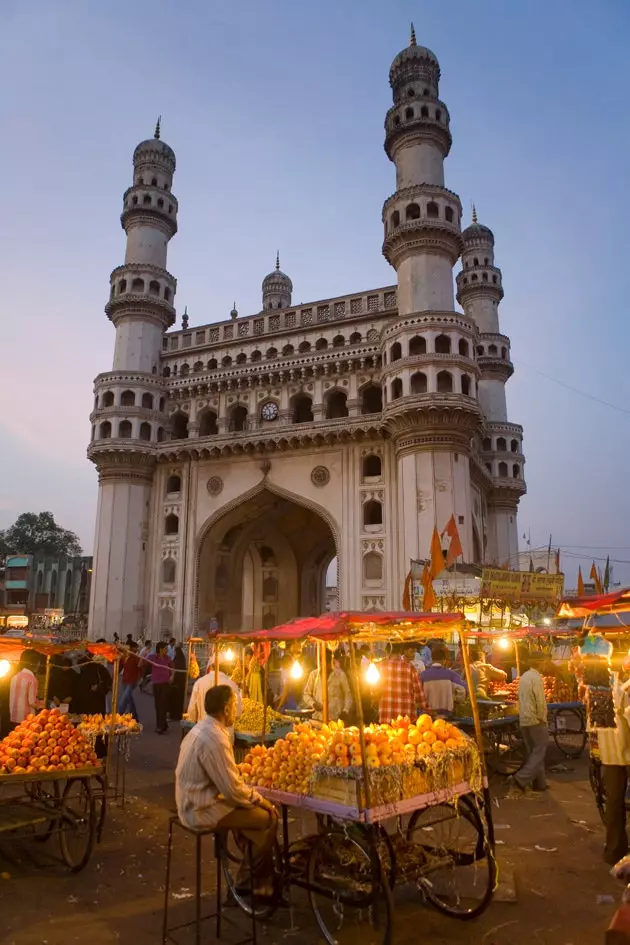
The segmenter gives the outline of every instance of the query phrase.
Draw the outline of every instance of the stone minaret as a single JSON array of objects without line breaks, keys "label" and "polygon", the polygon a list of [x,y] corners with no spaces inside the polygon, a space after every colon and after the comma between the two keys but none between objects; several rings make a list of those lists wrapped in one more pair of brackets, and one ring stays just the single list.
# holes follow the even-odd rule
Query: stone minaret
[{"label": "stone minaret", "polygon": [[290,308],[293,288],[292,282],[288,275],[280,270],[279,251],[276,257],[275,269],[263,279],[262,288],[262,293],[263,311],[274,309]]},{"label": "stone minaret", "polygon": [[433,527],[441,531],[453,513],[458,526],[466,562],[479,560],[482,555],[480,536],[473,530],[470,462],[472,434],[480,427],[481,415],[476,395],[478,370],[474,357],[476,331],[473,319],[454,311],[453,267],[462,251],[460,198],[444,186],[444,161],[451,147],[448,108],[439,98],[440,66],[433,52],[417,44],[412,26],[410,45],[395,58],[389,71],[394,103],[385,120],[385,151],[396,167],[396,191],[384,204],[382,217],[384,228],[383,254],[396,270],[398,282],[398,317],[382,333],[384,412],[396,451],[399,530],[397,580],[401,588],[410,560],[428,556]]},{"label": "stone minaret", "polygon": [[93,638],[142,633],[144,627],[145,577],[151,507],[151,489],[156,461],[155,444],[165,438],[165,394],[158,371],[164,333],[175,321],[174,297],[177,282],[166,268],[168,242],[177,230],[177,200],[170,191],[176,162],[173,150],[160,139],[159,119],[153,136],[135,148],[133,185],[124,193],[121,223],[127,238],[125,263],[112,271],[110,298],[105,310],[116,330],[113,370],[96,378],[91,442],[87,453],[99,471],[99,490],[90,609],[90,633]]},{"label": "stone minaret", "polygon": [[522,427],[508,422],[505,386],[513,372],[509,338],[500,333],[498,306],[504,296],[500,269],[494,265],[494,235],[489,228],[478,223],[476,210],[473,206],[473,222],[463,233],[464,248],[462,256],[463,269],[457,274],[457,299],[468,316],[474,319],[478,329],[477,358],[479,369],[478,397],[484,418],[484,426],[481,436],[481,452],[483,461],[493,480],[493,486],[488,495],[488,532],[487,559],[499,565],[508,564],[516,568],[518,551],[517,505],[526,488],[523,474]]}]

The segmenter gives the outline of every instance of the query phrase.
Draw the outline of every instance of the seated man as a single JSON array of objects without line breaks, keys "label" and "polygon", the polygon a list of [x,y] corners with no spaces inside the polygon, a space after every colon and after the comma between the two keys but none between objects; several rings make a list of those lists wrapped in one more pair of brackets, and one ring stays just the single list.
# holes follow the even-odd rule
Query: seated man
[{"label": "seated man", "polygon": [[[220,685],[209,689],[205,696],[206,717],[199,721],[181,744],[175,779],[177,811],[181,822],[192,829],[207,829],[234,830],[252,842],[255,852],[256,894],[262,896],[271,895],[272,852],[277,828],[277,813],[273,805],[244,783],[237,768],[228,731],[235,724],[236,698],[230,686]],[[250,888],[244,858],[242,871],[237,880],[244,889]]]},{"label": "seated man", "polygon": [[436,644],[433,649],[433,658],[431,667],[425,670],[420,676],[430,711],[451,714],[454,708],[455,697],[461,697],[467,689],[466,682],[454,671],[445,666],[448,656],[448,652],[445,646]]}]

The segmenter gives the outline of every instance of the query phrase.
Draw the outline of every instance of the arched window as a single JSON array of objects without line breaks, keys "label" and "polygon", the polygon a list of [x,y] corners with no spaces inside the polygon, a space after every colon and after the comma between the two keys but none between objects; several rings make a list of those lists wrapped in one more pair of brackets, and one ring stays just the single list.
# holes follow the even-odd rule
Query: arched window
[{"label": "arched window", "polygon": [[484,272],[483,274],[482,272],[482,281],[488,282],[488,274]]},{"label": "arched window", "polygon": [[403,386],[401,378],[396,378],[392,381],[391,388],[391,399],[392,401],[401,397],[403,392]]},{"label": "arched window", "polygon": [[484,464],[488,472],[492,474],[492,467],[491,463],[488,462]]},{"label": "arched window", "polygon": [[378,477],[382,476],[382,466],[381,457],[375,454],[371,454],[363,458],[363,478]]},{"label": "arched window", "polygon": [[309,342],[307,341],[303,341],[299,346],[299,353],[305,353],[310,351],[311,350],[311,346]]},{"label": "arched window", "polygon": [[391,217],[391,225],[392,229],[397,228],[400,224],[400,214],[398,210],[395,210]]},{"label": "arched window", "polygon": [[181,477],[177,474],[173,474],[168,477],[166,487],[166,493],[169,494],[179,493],[181,490]]},{"label": "arched window", "polygon": [[452,393],[453,389],[453,378],[449,371],[440,371],[437,376],[437,393]]},{"label": "arched window", "polygon": [[131,438],[132,434],[132,423],[128,420],[123,420],[119,422],[118,435],[119,438]]},{"label": "arched window", "polygon": [[185,363],[181,365],[180,372],[180,376],[188,376],[190,371],[190,367],[188,363]]},{"label": "arched window", "polygon": [[211,410],[206,410],[201,414],[199,428],[199,436],[203,437],[207,436],[216,435],[218,432],[217,419],[217,414]]},{"label": "arched window", "polygon": [[232,410],[230,414],[230,422],[229,426],[231,432],[242,432],[246,430],[248,414],[247,408],[241,404],[237,404]]},{"label": "arched window", "polygon": [[278,579],[273,575],[268,575],[263,582],[263,599],[265,602],[276,601],[278,598]]},{"label": "arched window", "polygon": [[135,195],[132,198],[132,205],[136,206],[138,203],[138,197],[139,196]]},{"label": "arched window", "polygon": [[409,356],[416,356],[425,354],[427,350],[426,339],[421,336],[414,336],[409,343]]},{"label": "arched window", "polygon": [[410,203],[412,204],[407,205],[405,212],[406,219],[407,221],[419,219],[420,217],[420,209],[419,205],[415,203]]},{"label": "arched window", "polygon": [[343,335],[338,335],[333,338],[333,343],[332,341],[333,347],[337,348],[345,346],[345,339]]},{"label": "arched window", "polygon": [[452,208],[446,206],[445,211],[445,218],[447,222],[452,223],[454,219],[454,216]]},{"label": "arched window", "polygon": [[158,281],[154,280],[149,282],[149,293],[153,295],[158,295],[159,297],[160,291],[160,286]]},{"label": "arched window", "polygon": [[484,347],[480,345],[476,348],[477,354],[478,357],[482,357],[484,354]]},{"label": "arched window", "polygon": [[312,410],[312,401],[310,397],[304,394],[295,395],[293,402],[293,423],[306,423],[311,422],[315,419]]},{"label": "arched window", "polygon": [[114,393],[111,391],[106,391],[103,396],[103,400],[102,404],[104,408],[111,407],[114,405]]},{"label": "arched window", "polygon": [[236,359],[236,363],[238,364],[242,364],[246,362],[246,355],[243,351],[237,355]]},{"label": "arched window", "polygon": [[171,292],[170,288],[166,287],[165,286],[164,293],[164,298],[166,301],[170,301],[171,297]]},{"label": "arched window", "polygon": [[480,265],[479,264],[479,262],[478,258],[475,257],[473,260],[473,264],[476,266]]},{"label": "arched window", "polygon": [[179,517],[174,514],[168,514],[165,519],[165,528],[164,530],[166,535],[177,535],[179,532]]},{"label": "arched window", "polygon": [[439,217],[439,209],[438,204],[431,200],[427,205],[427,217],[434,219]]},{"label": "arched window", "polygon": [[293,345],[289,344],[286,344],[282,350],[282,355],[286,357],[290,356],[294,354],[294,349]]},{"label": "arched window", "polygon": [[160,426],[158,429],[157,434],[157,441],[159,442],[163,442],[165,438],[165,433],[164,428]]},{"label": "arched window", "polygon": [[126,292],[127,288],[127,284],[126,280],[122,279],[118,285],[118,293],[121,294]]},{"label": "arched window", "polygon": [[126,390],[121,393],[120,403],[122,407],[131,407],[135,406],[135,392],[128,390]]},{"label": "arched window", "polygon": [[446,335],[442,334],[435,337],[435,352],[439,354],[451,354],[451,339]]},{"label": "arched window", "polygon": [[363,557],[363,572],[365,581],[382,581],[382,556],[375,552],[370,552]]},{"label": "arched window", "polygon": [[327,349],[328,345],[327,339],[320,337],[316,342],[315,346],[316,350],[323,350]]},{"label": "arched window", "polygon": [[354,332],[350,335],[349,342],[351,344],[357,344],[361,343],[361,334],[358,332]]},{"label": "arched window", "polygon": [[347,398],[346,393],[341,390],[336,390],[328,395],[326,403],[326,419],[333,419],[348,417]]},{"label": "arched window", "polygon": [[421,117],[424,118],[428,118],[429,116],[429,110],[427,106],[423,105],[421,109]]},{"label": "arched window", "polygon": [[415,93],[413,88],[408,88],[407,93],[408,98],[410,98],[414,97]]},{"label": "arched window", "polygon": [[502,347],[501,350],[501,356],[503,359],[507,359],[507,349],[504,347]]},{"label": "arched window", "polygon": [[257,349],[252,352],[251,357],[251,361],[254,362],[258,362],[262,359],[262,354],[260,350]]},{"label": "arched window", "polygon": [[508,468],[507,463],[503,462],[498,463],[498,473],[499,477],[508,477]]},{"label": "arched window", "polygon": [[496,442],[496,447],[497,451],[507,451],[507,446],[506,439],[502,437],[499,437]]},{"label": "arched window", "polygon": [[188,438],[188,416],[182,412],[177,412],[172,415],[170,420],[172,432],[172,439],[183,439]]},{"label": "arched window", "polygon": [[163,585],[170,585],[175,583],[176,577],[176,563],[174,559],[170,558],[165,558],[162,563],[162,568],[161,581]]},{"label": "arched window", "polygon": [[414,118],[414,110],[412,107],[408,107],[405,111],[405,118],[406,120],[410,120]]},{"label": "arched window", "polygon": [[208,361],[207,365],[207,369],[210,370],[216,370],[218,366],[218,361],[214,358],[212,358]]},{"label": "arched window", "polygon": [[520,468],[518,464],[513,464],[512,470],[512,474],[513,478],[520,478]]},{"label": "arched window", "polygon": [[157,178],[153,177],[155,178],[152,178],[151,183],[152,186],[156,186],[158,185]]},{"label": "arched window", "polygon": [[426,374],[422,372],[417,372],[412,375],[410,385],[412,394],[422,394],[428,392],[428,383]]},{"label": "arched window", "polygon": [[165,366],[162,371],[162,376],[165,377],[170,377],[171,373],[171,370],[169,366]]},{"label": "arched window", "polygon": [[99,431],[99,438],[102,439],[111,438],[111,424],[109,421],[105,421],[100,424]]},{"label": "arched window", "polygon": [[139,293],[144,293],[144,280],[140,278],[136,278],[132,280],[131,287],[132,292]]},{"label": "arched window", "polygon": [[458,343],[458,350],[460,355],[467,358],[469,357],[469,345],[467,341],[461,338]]},{"label": "arched window", "polygon": [[266,359],[270,360],[275,358],[278,356],[278,352],[276,348],[274,347],[270,347],[266,352]]},{"label": "arched window", "polygon": [[498,275],[494,274],[492,276],[492,282],[493,284],[497,284],[497,276]]},{"label": "arched window", "polygon": [[376,500],[368,500],[363,507],[363,523],[365,527],[376,526],[381,526],[383,521],[382,512],[382,506],[380,502]]},{"label": "arched window", "polygon": [[361,415],[367,415],[382,412],[382,392],[381,387],[374,384],[370,384],[363,388],[361,392]]},{"label": "arched window", "polygon": [[392,346],[390,350],[390,362],[394,362],[402,358],[402,348],[400,342],[395,342]]},{"label": "arched window", "polygon": [[484,452],[488,452],[492,451],[492,442],[489,437],[485,437],[482,441],[482,449]]},{"label": "arched window", "polygon": [[440,122],[441,120],[442,114],[440,109],[436,109],[435,116],[436,121]]},{"label": "arched window", "polygon": [[475,273],[473,273],[471,277],[471,282],[477,282],[478,280],[478,275]]},{"label": "arched window", "polygon": [[152,410],[154,401],[153,397],[150,393],[145,392],[142,396],[141,404],[144,409],[148,409]]},{"label": "arched window", "polygon": [[199,372],[203,371],[204,367],[203,362],[201,361],[196,361],[193,365],[193,371],[195,372]]},{"label": "arched window", "polygon": [[519,451],[519,445],[518,440],[512,438],[511,443],[511,452],[516,453],[520,452]]},{"label": "arched window", "polygon": [[152,202],[152,199],[150,195],[144,195],[142,203],[143,203],[143,206],[150,206]]},{"label": "arched window", "polygon": [[228,367],[232,365],[232,358],[228,355],[227,355],[223,357],[222,362],[221,362],[223,367]]},{"label": "arched window", "polygon": [[151,427],[150,423],[146,422],[141,422],[139,430],[139,436],[140,440],[148,442],[151,441]]}]

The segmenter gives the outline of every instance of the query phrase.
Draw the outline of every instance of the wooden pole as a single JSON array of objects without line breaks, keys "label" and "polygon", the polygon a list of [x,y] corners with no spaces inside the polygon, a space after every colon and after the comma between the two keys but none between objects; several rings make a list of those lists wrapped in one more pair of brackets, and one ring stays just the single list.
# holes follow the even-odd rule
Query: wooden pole
[{"label": "wooden pole", "polygon": [[48,694],[50,677],[51,667],[51,657],[49,653],[46,658],[46,667],[45,672],[44,691],[43,696],[44,708],[47,708]]},{"label": "wooden pole", "polygon": [[350,636],[348,639],[351,673],[357,711],[362,770],[364,783],[365,805],[365,811],[371,810],[371,795],[369,779],[369,770],[366,763],[364,722],[359,673],[353,641]]},{"label": "wooden pole", "polygon": [[517,673],[517,677],[520,677],[521,673],[520,662],[518,643],[515,639],[514,641],[514,647],[515,661]]},{"label": "wooden pole", "polygon": [[268,702],[267,694],[268,688],[268,667],[269,659],[267,659],[264,664],[263,671],[263,709],[262,742],[264,745],[267,724]]},{"label": "wooden pole", "polygon": [[117,653],[114,663],[112,690],[112,704],[109,735],[107,747],[105,777],[107,785],[109,782],[109,773],[114,745],[116,723],[119,681],[120,658]]},{"label": "wooden pole", "polygon": [[492,816],[492,801],[487,780],[487,770],[485,760],[483,736],[479,711],[472,675],[468,647],[468,632],[464,628],[461,632],[462,644],[462,653],[466,680],[470,699],[476,739],[480,756],[480,762],[483,784],[484,807],[488,829],[488,837],[493,853],[495,849],[494,827]]},{"label": "wooden pole", "polygon": [[320,642],[318,651],[320,666],[320,677],[322,684],[322,717],[324,723],[328,723],[329,719],[328,686],[327,648],[325,642]]},{"label": "wooden pole", "polygon": [[219,686],[219,645],[217,640],[215,640],[215,686]]}]

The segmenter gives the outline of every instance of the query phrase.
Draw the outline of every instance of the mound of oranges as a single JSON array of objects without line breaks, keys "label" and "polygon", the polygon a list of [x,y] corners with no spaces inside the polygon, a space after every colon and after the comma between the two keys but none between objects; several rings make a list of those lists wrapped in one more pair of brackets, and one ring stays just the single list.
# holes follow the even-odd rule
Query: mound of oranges
[{"label": "mound of oranges", "polygon": [[67,716],[60,713],[57,708],[30,715],[0,742],[0,774],[16,774],[71,770],[99,765],[99,761],[85,738],[76,730]]},{"label": "mound of oranges", "polygon": [[253,747],[240,766],[241,773],[248,784],[260,787],[273,788],[291,793],[308,794],[310,777],[313,766],[320,762],[326,751],[328,735],[321,730],[316,729],[305,723],[300,723],[286,737],[278,740],[269,748],[261,745]]}]

